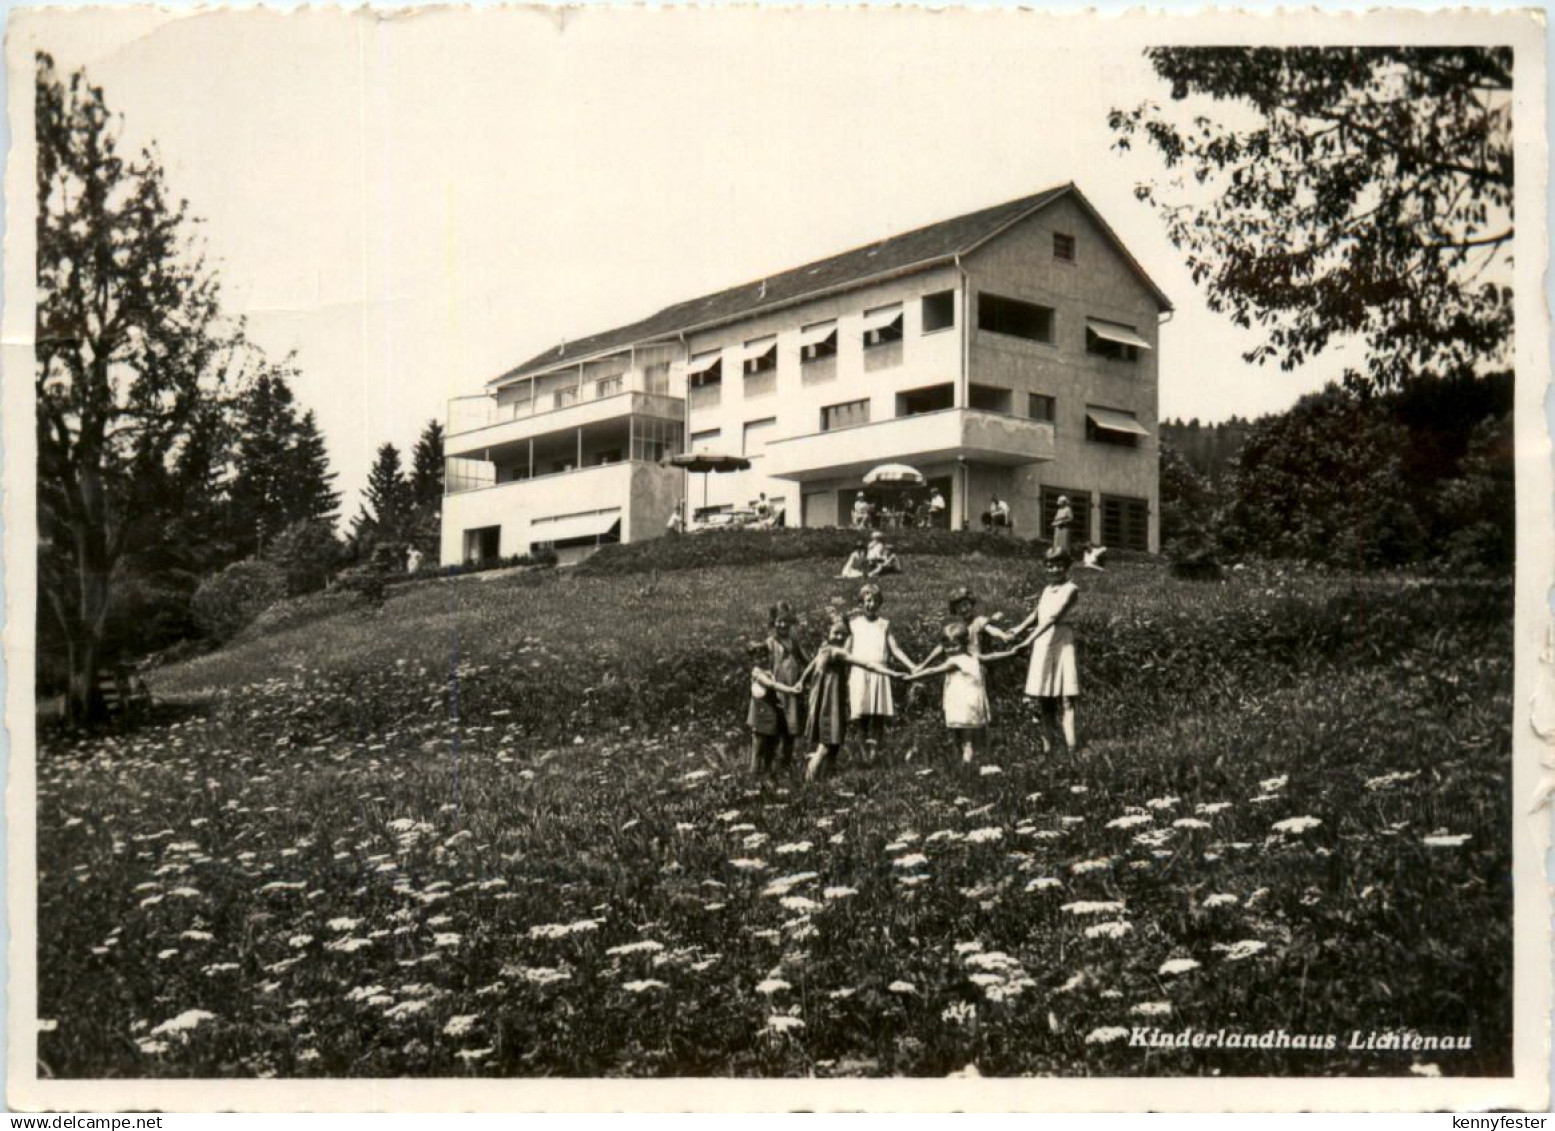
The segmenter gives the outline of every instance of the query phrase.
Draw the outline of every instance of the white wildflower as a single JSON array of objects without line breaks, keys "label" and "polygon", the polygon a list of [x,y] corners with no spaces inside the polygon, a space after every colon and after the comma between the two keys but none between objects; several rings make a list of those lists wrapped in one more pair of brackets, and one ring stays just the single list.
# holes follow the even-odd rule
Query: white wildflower
[{"label": "white wildflower", "polygon": [[648,939],[626,944],[623,944],[608,948],[605,952],[607,956],[622,956],[640,953],[647,953],[660,951],[664,949],[662,944],[654,940]]},{"label": "white wildflower", "polygon": [[1119,920],[1097,924],[1087,928],[1084,932],[1087,938],[1107,938],[1116,939],[1121,938],[1132,931],[1131,923]]},{"label": "white wildflower", "polygon": [[1066,913],[1076,915],[1104,914],[1121,913],[1125,908],[1125,904],[1121,901],[1078,901],[1062,905],[1060,910]]}]

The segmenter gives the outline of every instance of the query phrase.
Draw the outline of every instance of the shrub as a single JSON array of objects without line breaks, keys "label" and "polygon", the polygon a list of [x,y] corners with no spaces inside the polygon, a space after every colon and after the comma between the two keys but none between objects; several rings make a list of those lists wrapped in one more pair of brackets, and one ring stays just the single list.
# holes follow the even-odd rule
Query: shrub
[{"label": "shrub", "polygon": [[[575,572],[581,576],[611,576],[705,568],[726,565],[749,565],[813,558],[834,558],[840,568],[849,553],[867,541],[868,534],[847,528],[800,528],[776,530],[733,530],[675,537],[662,537],[627,545],[607,546],[578,566]],[[1002,558],[1040,558],[1047,544],[1014,536],[927,529],[886,531],[887,539],[910,568],[912,556],[959,556],[976,554]]]},{"label": "shrub", "polygon": [[264,610],[286,595],[286,576],[280,568],[268,561],[248,559],[235,563],[201,584],[195,593],[192,604],[196,623],[202,633],[219,643],[229,641]]},{"label": "shrub", "polygon": [[325,522],[303,521],[289,526],[271,545],[265,557],[284,572],[288,596],[300,596],[324,589],[341,557],[341,546],[331,526]]}]

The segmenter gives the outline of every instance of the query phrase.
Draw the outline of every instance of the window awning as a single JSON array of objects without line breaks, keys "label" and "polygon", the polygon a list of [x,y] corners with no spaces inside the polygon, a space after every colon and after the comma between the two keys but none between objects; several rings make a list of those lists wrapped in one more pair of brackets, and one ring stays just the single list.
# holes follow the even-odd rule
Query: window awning
[{"label": "window awning", "polygon": [[698,376],[710,370],[721,361],[721,351],[714,352],[691,358],[687,365],[686,376]]},{"label": "window awning", "polygon": [[837,331],[836,321],[827,321],[802,328],[800,336],[800,343],[801,347],[816,345],[834,336]]},{"label": "window awning", "polygon": [[765,338],[745,343],[745,356],[747,360],[762,358],[775,351],[777,345],[775,335]]},{"label": "window awning", "polygon": [[1105,340],[1145,350],[1152,350],[1152,346],[1131,328],[1117,324],[1088,318],[1086,324],[1088,331]]},{"label": "window awning", "polygon": [[610,533],[619,527],[621,519],[620,511],[616,510],[602,513],[571,516],[551,521],[533,523],[530,528],[530,539],[534,542],[561,542],[581,538],[592,538]]},{"label": "window awning", "polygon": [[1087,407],[1086,412],[1087,416],[1096,427],[1108,431],[1131,434],[1139,436],[1149,436],[1148,430],[1139,424],[1133,415],[1115,410],[1092,407]]},{"label": "window awning", "polygon": [[902,319],[902,308],[899,303],[894,305],[865,312],[862,328],[866,331],[882,329]]}]

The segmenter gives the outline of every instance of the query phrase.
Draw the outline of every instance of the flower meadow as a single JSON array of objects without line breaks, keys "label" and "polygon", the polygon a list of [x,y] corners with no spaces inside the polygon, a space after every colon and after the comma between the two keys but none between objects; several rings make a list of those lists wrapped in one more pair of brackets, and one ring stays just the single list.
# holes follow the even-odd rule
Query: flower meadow
[{"label": "flower meadow", "polygon": [[[1078,576],[1083,753],[1041,756],[1018,662],[990,668],[995,725],[984,761],[962,766],[941,724],[937,681],[897,693],[902,713],[875,765],[846,749],[841,773],[821,783],[752,778],[746,767],[744,640],[764,632],[766,605],[785,598],[806,618],[798,637],[813,647],[829,607],[855,595],[826,559],[597,576],[575,573],[486,574],[396,587],[383,610],[333,607],[151,676],[161,707],[134,728],[86,737],[45,736],[38,755],[39,1074],[53,1077],[543,1076],[1448,1075],[1508,1073],[1511,1053],[1510,588],[1244,570],[1213,586],[1176,581],[1149,561]],[[951,586],[972,584],[987,611],[1018,619],[1035,584],[1031,561],[975,555],[918,559],[887,590],[885,613],[915,658],[933,646]],[[1333,1034],[1336,1048],[1192,1048],[1137,1039],[1148,1032]],[[1464,1050],[1350,1049],[1352,1031],[1469,1037]]]}]

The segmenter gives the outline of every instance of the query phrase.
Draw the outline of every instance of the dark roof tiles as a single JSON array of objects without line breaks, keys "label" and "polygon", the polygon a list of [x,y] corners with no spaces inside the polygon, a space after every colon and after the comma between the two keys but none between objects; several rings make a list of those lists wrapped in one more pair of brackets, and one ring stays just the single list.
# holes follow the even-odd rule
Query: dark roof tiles
[{"label": "dark roof tiles", "polygon": [[916,229],[766,278],[666,307],[646,319],[548,349],[492,381],[492,385],[627,347],[675,335],[692,329],[729,322],[817,294],[858,285],[873,279],[966,253],[1020,219],[1069,191],[1078,192],[1069,184]]}]

